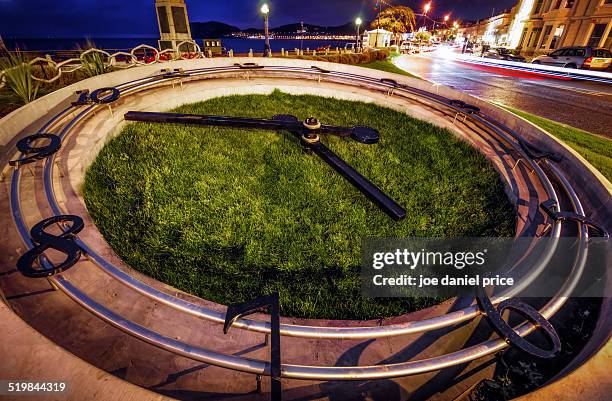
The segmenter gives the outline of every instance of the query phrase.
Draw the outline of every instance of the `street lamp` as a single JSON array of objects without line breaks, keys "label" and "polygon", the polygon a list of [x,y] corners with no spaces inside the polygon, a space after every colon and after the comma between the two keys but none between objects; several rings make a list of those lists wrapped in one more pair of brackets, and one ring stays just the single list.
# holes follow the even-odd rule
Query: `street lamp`
[{"label": "street lamp", "polygon": [[450,15],[445,15],[444,20],[445,24],[447,24],[450,18]]},{"label": "street lamp", "polygon": [[357,19],[356,17],[355,23],[357,27],[357,31],[356,44],[357,52],[359,52],[361,47],[360,44],[360,27],[362,23],[362,20],[359,16]]},{"label": "street lamp", "polygon": [[453,21],[453,26],[456,30],[459,26],[459,25],[457,21],[456,21],[454,23]]},{"label": "street lamp", "polygon": [[265,38],[264,57],[272,57],[271,50],[269,34],[269,14],[270,10],[268,5],[264,3],[261,7],[261,9],[260,10],[264,17],[264,30]]},{"label": "street lamp", "polygon": [[[426,30],[427,24],[427,13],[430,11],[431,7],[431,2],[429,2],[424,5],[423,12],[424,24]],[[435,30],[435,26],[434,24],[434,28]]]}]

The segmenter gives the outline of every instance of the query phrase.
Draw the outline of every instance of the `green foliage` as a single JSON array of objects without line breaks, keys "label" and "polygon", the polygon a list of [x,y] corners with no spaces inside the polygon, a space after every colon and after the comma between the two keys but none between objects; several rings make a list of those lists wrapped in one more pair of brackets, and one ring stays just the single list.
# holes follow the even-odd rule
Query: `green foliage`
[{"label": "green foliage", "polygon": [[384,61],[376,61],[369,63],[360,65],[360,67],[369,68],[398,74],[412,77],[419,78],[402,69],[398,67],[390,61],[386,60]]},{"label": "green foliage", "polygon": [[307,55],[299,56],[295,56],[295,58],[305,60],[327,61],[328,62],[356,65],[365,64],[384,60],[388,60],[391,54],[389,50],[383,49],[378,50],[374,50],[361,53],[335,53],[326,55],[322,54],[315,56]]},{"label": "green foliage", "polygon": [[409,210],[407,220],[394,222],[318,157],[304,153],[299,141],[287,132],[276,132],[137,123],[129,125],[105,146],[85,176],[84,195],[89,212],[105,238],[129,265],[150,276],[198,296],[224,304],[243,301],[278,289],[283,315],[308,318],[371,319],[397,315],[438,303],[439,299],[370,299],[360,296],[361,238],[375,237],[399,237],[414,236],[451,237],[513,234],[514,212],[505,195],[498,174],[480,153],[443,129],[392,110],[370,104],[309,96],[293,96],[276,91],[270,95],[231,96],[183,106],[176,113],[219,114],[252,117],[270,117],[276,114],[293,114],[301,119],[316,115],[323,123],[346,125],[370,125],[381,131],[381,143],[369,147],[339,136],[322,138],[326,145]]},{"label": "green foliage", "polygon": [[87,77],[92,77],[103,74],[110,70],[101,54],[97,52],[93,52],[86,55],[82,58],[83,71]]},{"label": "green foliage", "polygon": [[0,68],[4,73],[4,78],[8,87],[17,95],[22,104],[26,104],[36,99],[39,87],[39,83],[32,78],[32,68],[27,59],[20,51],[8,52],[6,57],[0,58]]},{"label": "green foliage", "polygon": [[389,7],[380,12],[376,18],[371,22],[371,28],[375,29],[379,27],[388,31],[392,32],[397,39],[400,35],[414,30],[416,25],[415,13],[411,8],[403,6],[395,6],[393,7]]},{"label": "green foliage", "polygon": [[[100,75],[110,71],[110,66],[107,64],[103,54],[95,51],[89,53],[82,57],[82,69],[86,77],[92,77]],[[94,49],[96,48],[95,43],[87,40],[86,50]]]},{"label": "green foliage", "polygon": [[555,122],[551,120],[518,110],[508,108],[509,110],[535,124],[561,140],[580,154],[605,176],[607,179],[612,181],[612,140],[592,134],[586,131],[563,124]]},{"label": "green foliage", "polygon": [[423,31],[422,32],[418,32],[415,36],[416,39],[420,42],[429,42],[431,38],[431,34],[429,32]]}]

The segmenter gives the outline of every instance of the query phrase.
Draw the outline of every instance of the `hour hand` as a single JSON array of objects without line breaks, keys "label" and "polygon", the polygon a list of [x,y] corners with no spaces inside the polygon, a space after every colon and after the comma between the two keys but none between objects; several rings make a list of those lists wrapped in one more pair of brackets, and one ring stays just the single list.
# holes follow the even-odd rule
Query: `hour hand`
[{"label": "hour hand", "polygon": [[[296,118],[290,120],[261,119],[253,118],[205,115],[130,111],[123,117],[128,121],[133,121],[155,123],[166,123],[205,126],[210,126],[253,129],[276,130],[288,130],[294,132],[305,132],[313,128],[308,126],[308,121],[317,119],[308,119],[304,122],[300,121]],[[373,144],[379,142],[379,133],[375,129],[363,126],[347,127],[319,124],[317,120],[317,131],[322,135],[333,135],[343,137],[350,137],[358,142],[366,144]]]}]

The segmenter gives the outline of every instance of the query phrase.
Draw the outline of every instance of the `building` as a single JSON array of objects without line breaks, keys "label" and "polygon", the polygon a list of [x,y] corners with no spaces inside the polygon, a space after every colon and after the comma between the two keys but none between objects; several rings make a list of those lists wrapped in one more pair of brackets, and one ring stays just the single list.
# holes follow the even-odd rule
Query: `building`
[{"label": "building", "polygon": [[503,46],[518,50],[527,55],[539,55],[566,46],[590,46],[607,48],[612,50],[612,0],[520,0],[514,8],[499,15],[460,29],[458,35],[474,43],[481,43],[493,46]]},{"label": "building", "polygon": [[380,28],[369,31],[366,31],[367,39],[364,43],[367,47],[381,48],[385,47],[389,47],[391,43],[393,33],[389,31]]},{"label": "building", "polygon": [[510,28],[516,14],[517,6],[509,10],[505,10],[500,14],[487,19],[481,20],[469,25],[459,28],[457,34],[457,41],[462,42],[466,39],[473,43],[485,44],[491,46],[499,46],[510,47]]},{"label": "building", "polygon": [[[160,34],[159,47],[162,50],[170,49],[179,50],[178,46],[181,42],[188,41],[192,41],[190,26],[185,1],[183,0],[156,0],[155,4]],[[183,51],[193,51],[194,45],[183,45],[180,50]]]}]

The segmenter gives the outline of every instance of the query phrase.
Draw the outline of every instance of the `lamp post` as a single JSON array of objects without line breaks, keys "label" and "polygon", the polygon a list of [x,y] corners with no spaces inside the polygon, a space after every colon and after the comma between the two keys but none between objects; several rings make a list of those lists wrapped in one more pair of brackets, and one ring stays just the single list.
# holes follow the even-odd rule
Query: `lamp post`
[{"label": "lamp post", "polygon": [[425,4],[423,9],[424,25],[424,26],[426,30],[427,22],[427,13],[430,11],[431,7],[431,2],[429,2]]},{"label": "lamp post", "polygon": [[357,52],[360,52],[361,47],[360,42],[360,27],[362,23],[362,19],[358,17],[355,21],[355,22],[357,29],[356,46]]},{"label": "lamp post", "polygon": [[448,24],[449,18],[450,20],[450,15],[446,14],[448,15],[445,15],[444,20],[445,25],[447,26]]},{"label": "lamp post", "polygon": [[271,50],[269,34],[269,14],[270,10],[268,5],[264,3],[261,7],[261,9],[260,10],[264,17],[264,30],[265,38],[264,57],[272,57]]}]

